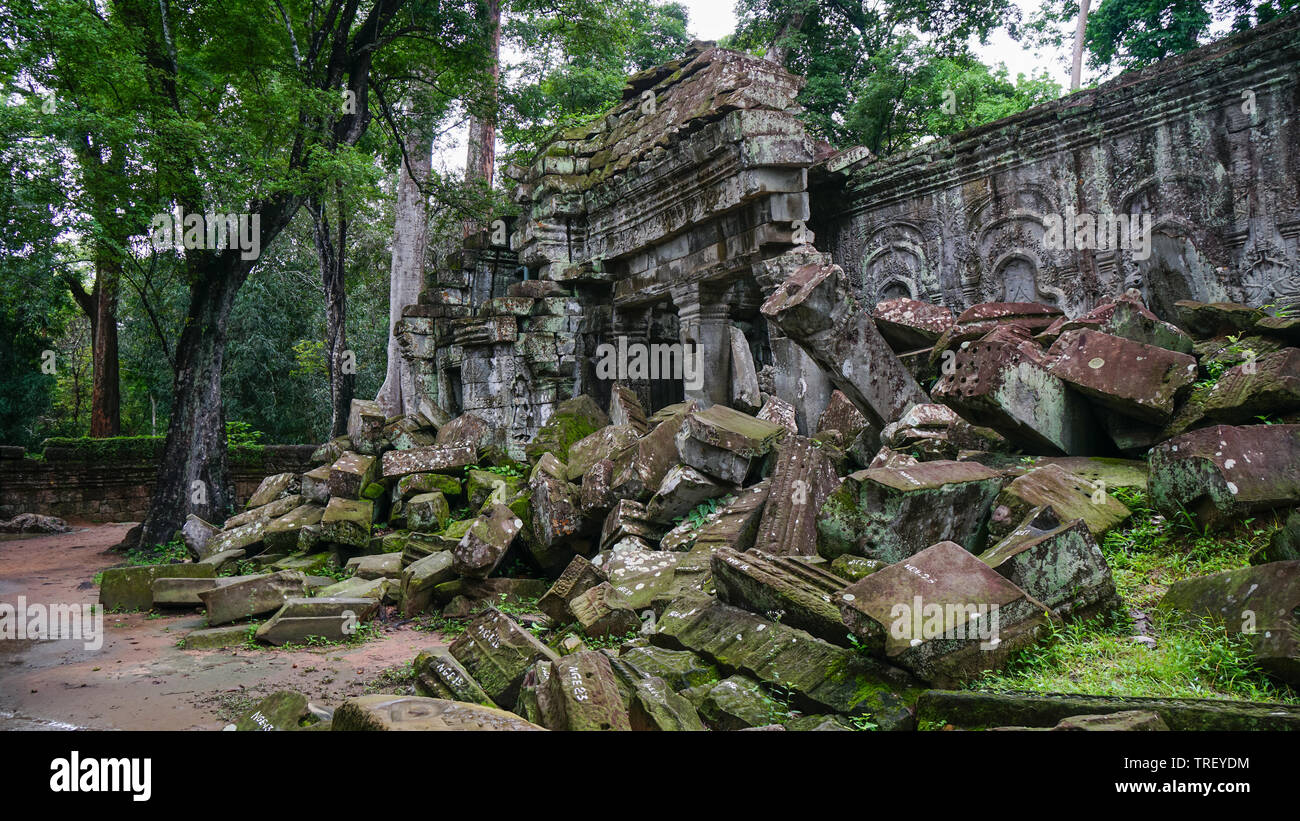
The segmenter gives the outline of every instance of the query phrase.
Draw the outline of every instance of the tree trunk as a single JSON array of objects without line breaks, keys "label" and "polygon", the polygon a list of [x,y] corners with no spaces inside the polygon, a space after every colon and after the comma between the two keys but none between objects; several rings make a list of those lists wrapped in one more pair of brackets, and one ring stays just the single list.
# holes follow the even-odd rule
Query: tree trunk
[{"label": "tree trunk", "polygon": [[183,523],[187,513],[194,513],[207,521],[220,523],[234,506],[233,484],[228,471],[224,413],[221,394],[221,378],[228,320],[235,296],[248,274],[249,267],[241,264],[230,271],[218,271],[223,256],[208,261],[202,271],[192,272],[188,315],[176,351],[176,372],[173,385],[173,403],[164,450],[149,510],[138,536],[138,545],[149,546],[168,542]]},{"label": "tree trunk", "polygon": [[801,28],[805,19],[805,13],[796,11],[785,23],[769,45],[764,55],[764,59],[784,67],[789,55],[789,46],[784,42],[787,37]]},{"label": "tree trunk", "polygon": [[309,200],[308,208],[313,218],[313,235],[319,258],[323,289],[326,305],[327,333],[327,354],[329,374],[331,418],[330,437],[346,434],[349,413],[355,387],[355,364],[348,355],[346,333],[345,255],[347,223],[340,197],[337,242],[331,231],[328,213],[318,199]]},{"label": "tree trunk", "polygon": [[422,285],[428,237],[426,199],[422,189],[430,177],[432,145],[426,135],[419,133],[406,140],[405,151],[406,159],[399,170],[390,274],[390,307],[386,378],[376,398],[388,416],[413,413],[419,408],[413,374],[398,345],[395,329],[404,307],[417,302]]},{"label": "tree trunk", "polygon": [[1086,29],[1087,19],[1089,12],[1090,0],[1079,0],[1080,9],[1078,19],[1074,43],[1072,60],[1071,91],[1078,91],[1081,85],[1081,78],[1082,58]]},{"label": "tree trunk", "polygon": [[97,263],[96,284],[94,295],[94,316],[92,320],[92,386],[90,436],[96,438],[120,436],[120,396],[117,315],[119,270],[115,260],[104,260]]},{"label": "tree trunk", "polygon": [[[500,76],[501,0],[487,0],[486,14],[491,33],[489,45],[489,79],[491,86],[484,116],[471,115],[469,122],[466,179],[469,184],[480,180],[486,189],[491,187],[494,176],[496,127],[498,96],[497,86]],[[466,220],[463,235],[468,236],[482,228],[478,220]]]},{"label": "tree trunk", "polygon": [[73,145],[80,167],[83,184],[90,197],[91,212],[103,231],[93,241],[96,282],[88,295],[79,281],[69,279],[68,285],[77,303],[90,322],[92,375],[90,425],[90,436],[98,438],[120,435],[120,396],[118,350],[117,310],[124,249],[130,241],[124,218],[116,213],[119,194],[115,187],[125,168],[125,148],[115,143],[110,149],[91,144],[88,134],[83,133]]},{"label": "tree trunk", "polygon": [[[226,250],[219,253],[187,255],[187,279],[191,284],[187,319],[175,352],[172,411],[162,459],[145,522],[127,535],[117,549],[166,543],[191,511],[214,523],[221,522],[235,501],[229,477],[221,382],[228,319],[236,295],[257,260],[242,259],[238,251]],[[376,3],[356,27],[358,4],[345,4],[320,33],[332,35],[333,44],[305,74],[325,78],[321,90],[334,92],[344,88],[355,95],[356,110],[343,112],[336,120],[318,122],[331,133],[324,147],[353,146],[364,136],[371,117],[367,92],[372,59],[395,15],[400,14],[406,0]],[[170,107],[182,114],[175,61],[164,59],[145,5],[124,4],[126,28],[140,36],[140,55],[159,76]],[[302,194],[283,191],[249,204],[249,217],[257,216],[260,234],[259,248],[265,252],[303,204]],[[203,213],[203,187],[192,159],[179,154],[171,159],[180,185],[175,199],[188,213]],[[325,282],[331,322],[341,333],[343,315],[341,266],[334,267],[340,276]],[[299,135],[289,168],[296,173],[311,169],[314,149],[305,135]],[[343,359],[342,333],[331,339],[331,370]]]}]

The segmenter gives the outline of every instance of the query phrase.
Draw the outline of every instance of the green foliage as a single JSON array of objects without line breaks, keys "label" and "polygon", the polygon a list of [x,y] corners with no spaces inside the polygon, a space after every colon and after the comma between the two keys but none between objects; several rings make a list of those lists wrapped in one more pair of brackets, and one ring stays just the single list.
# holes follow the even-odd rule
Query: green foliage
[{"label": "green foliage", "polygon": [[[227,274],[236,292],[226,331],[224,410],[277,442],[320,441],[328,416],[324,373],[301,369],[307,343],[325,338],[319,267],[307,220],[294,216],[306,197],[326,195],[347,263],[349,346],[356,355],[358,395],[373,395],[384,375],[388,324],[387,281],[392,194],[379,186],[395,170],[399,144],[416,128],[431,133],[483,69],[486,39],[475,0],[344,4],[337,13],[323,14],[311,0],[285,0],[269,12],[264,2],[200,0],[183,6],[129,2],[96,5],[73,0],[16,0],[0,16],[0,82],[7,98],[0,108],[0,229],[0,268],[6,288],[0,299],[0,337],[18,343],[0,350],[0,441],[29,445],[49,435],[85,433],[89,403],[88,328],[68,296],[108,271],[118,296],[123,432],[166,432],[178,349],[193,297]],[[251,279],[225,265],[230,255],[155,247],[145,241],[154,216],[180,206],[188,213],[238,213],[261,209],[264,242]],[[352,81],[365,91],[357,104],[370,107],[360,122],[346,122],[343,88]],[[345,44],[380,33],[365,57],[328,65]],[[59,355],[54,374],[41,373],[37,359],[48,349]]]},{"label": "green foliage", "polygon": [[730,494],[722,497],[706,500],[695,507],[683,517],[674,518],[674,523],[679,525],[683,522],[689,523],[691,531],[697,530],[705,523],[719,510],[735,500],[735,494]]},{"label": "green foliage", "polygon": [[639,637],[638,631],[633,630],[621,635],[611,634],[604,636],[589,636],[584,633],[581,634],[582,641],[590,650],[615,649]]},{"label": "green foliage", "polygon": [[874,657],[869,647],[859,639],[856,635],[850,633],[846,636],[852,650],[859,655],[867,657]]},{"label": "green foliage", "polygon": [[[0,104],[0,284],[0,404],[0,442],[31,447],[52,432],[71,432],[52,430],[46,417],[53,404],[56,376],[64,363],[58,344],[77,312],[66,286],[50,273],[58,269],[58,238],[63,222],[60,206],[61,168],[54,143],[29,137],[32,108]],[[53,375],[41,367],[49,361],[46,351],[54,352]],[[0,55],[0,66],[5,66],[5,58]]]},{"label": "green foliage", "polygon": [[225,566],[217,575],[222,577],[226,577],[258,574],[262,569],[255,559],[241,559],[234,562],[227,563]]},{"label": "green foliage", "polygon": [[1261,306],[1261,310],[1270,315],[1279,318],[1285,319],[1294,318],[1300,315],[1300,306],[1292,304],[1290,305],[1281,305],[1271,302]]},{"label": "green foliage", "polygon": [[594,0],[561,0],[557,4],[524,1],[517,4],[504,29],[504,40],[520,49],[524,59],[512,69],[502,90],[501,134],[505,142],[520,158],[530,156],[559,131],[600,115],[621,100],[626,76],[680,57],[692,40],[687,31],[687,10],[680,4],[633,0],[611,3]]},{"label": "green foliage", "polygon": [[804,118],[813,132],[839,149],[861,144],[880,155],[906,149],[928,138],[955,133],[1059,96],[1060,88],[1045,76],[1010,80],[1004,67],[993,70],[977,61],[967,49],[972,37],[983,43],[992,31],[1015,24],[1019,12],[1009,0],[982,3],[891,0],[870,4],[862,0],[741,0],[737,3],[738,29],[730,45],[761,54],[772,42],[786,49],[785,67],[808,79],[799,99],[807,110]]},{"label": "green foliage", "polygon": [[782,681],[778,672],[773,674],[774,681],[766,686],[763,691],[763,699],[768,707],[768,724],[780,724],[799,716],[800,712],[792,708],[791,703],[796,691]]},{"label": "green foliage", "polygon": [[525,470],[516,463],[504,465],[494,465],[490,466],[472,465],[465,466],[464,471],[464,477],[467,482],[471,471],[481,471],[509,478],[522,479],[527,477]]},{"label": "green foliage", "polygon": [[[1300,8],[1298,0],[1104,0],[1089,13],[1084,43],[1094,70],[1133,70],[1193,49],[1227,33],[1243,31]],[[1027,40],[1032,45],[1056,48],[1068,47],[1072,41],[1079,4],[1074,0],[1047,0],[1031,16],[1024,28]]]},{"label": "green foliage", "polygon": [[140,547],[129,550],[126,555],[126,564],[134,566],[178,563],[189,562],[189,553],[183,542],[178,538],[165,544],[146,547]]},{"label": "green foliage", "polygon": [[240,421],[229,420],[225,423],[227,443],[229,447],[253,446],[258,444],[262,436],[260,431],[253,430],[250,424]]},{"label": "green foliage", "polygon": [[1094,694],[1108,696],[1189,698],[1230,698],[1300,704],[1300,694],[1266,677],[1258,666],[1245,635],[1228,633],[1220,623],[1208,622],[1185,624],[1156,612],[1148,630],[1157,643],[1154,649],[1133,640],[1131,623],[1119,622],[1109,627],[1099,620],[1069,622],[1058,627],[1051,640],[1018,654],[1003,672],[988,674],[971,685],[971,689]]},{"label": "green foliage", "polygon": [[44,450],[56,449],[69,451],[70,458],[92,462],[119,461],[136,459],[143,460],[155,459],[162,453],[163,437],[139,436],[123,436],[119,437],[92,438],[88,437],[50,437],[41,444]]},{"label": "green foliage", "polygon": [[1030,77],[1021,74],[1012,80],[1003,64],[991,69],[967,53],[948,57],[907,38],[900,38],[893,51],[867,58],[872,65],[871,80],[847,106],[843,126],[810,113],[815,129],[868,147],[882,155],[915,146],[929,138],[947,136],[1017,113],[1034,105],[1059,98],[1062,89],[1045,73]]},{"label": "green foliage", "polygon": [[[1228,533],[1213,535],[1196,528],[1188,515],[1169,521],[1152,510],[1145,492],[1135,488],[1117,488],[1110,493],[1134,512],[1130,521],[1106,534],[1102,546],[1126,610],[1111,617],[1054,624],[1051,640],[1018,654],[1011,666],[998,673],[987,675],[972,685],[975,689],[1079,693],[1122,696],[1229,698],[1300,703],[1300,694],[1267,678],[1258,667],[1246,637],[1228,633],[1220,623],[1181,620],[1155,608],[1170,584],[1179,580],[1247,566],[1251,554],[1266,544],[1273,527],[1248,518]],[[1139,627],[1134,618],[1142,619],[1141,631],[1156,640],[1154,649],[1132,639]]]},{"label": "green foliage", "polygon": [[469,619],[449,618],[437,613],[418,617],[413,621],[412,628],[420,632],[434,632],[449,636],[457,636],[464,633],[469,622]]},{"label": "green foliage", "polygon": [[418,675],[413,660],[402,664],[389,667],[383,670],[372,680],[365,685],[364,690],[365,694],[382,693],[403,694],[413,685]]},{"label": "green foliage", "polygon": [[1248,565],[1250,556],[1267,544],[1273,527],[1270,523],[1254,519],[1244,519],[1233,529],[1223,534],[1211,534],[1196,528],[1189,517],[1184,515],[1171,522],[1154,511],[1145,493],[1133,488],[1116,488],[1110,493],[1133,512],[1132,517],[1121,526],[1107,532],[1101,545],[1122,598],[1129,606],[1144,609],[1154,607],[1169,585],[1181,579],[1210,574]]},{"label": "green foliage", "polygon": [[501,593],[495,606],[503,613],[510,615],[531,615],[540,613],[537,606],[538,598],[521,598],[517,601],[511,601],[508,594]]},{"label": "green foliage", "polygon": [[[114,462],[157,459],[163,451],[164,436],[121,436],[100,438],[82,437],[50,437],[41,444],[43,457],[48,458],[58,451],[59,458],[91,462]],[[231,430],[230,425],[236,425],[234,439],[228,438],[228,457],[234,462],[245,464],[259,464],[263,458],[264,447],[255,443],[262,434],[252,430],[244,423],[228,423],[228,435]]]},{"label": "green foliage", "polygon": [[853,716],[848,719],[856,731],[873,731],[879,729],[878,724],[872,721],[870,716]]}]

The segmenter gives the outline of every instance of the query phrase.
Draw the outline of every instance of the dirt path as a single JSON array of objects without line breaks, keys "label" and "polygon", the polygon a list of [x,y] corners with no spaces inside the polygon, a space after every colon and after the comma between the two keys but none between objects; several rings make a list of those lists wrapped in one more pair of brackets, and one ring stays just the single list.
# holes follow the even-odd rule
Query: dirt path
[{"label": "dirt path", "polygon": [[[0,729],[221,729],[233,714],[275,690],[292,689],[305,693],[313,702],[333,707],[349,696],[393,690],[381,674],[411,661],[420,649],[447,642],[442,636],[402,626],[380,626],[380,638],[355,646],[322,647],[291,651],[238,649],[199,651],[178,650],[175,643],[189,630],[204,625],[201,611],[180,611],[175,615],[105,614],[103,646],[92,651],[80,640],[41,641],[0,639]],[[99,591],[91,582],[96,572],[120,562],[120,557],[102,552],[122,539],[130,524],[90,525],[67,534],[0,541],[0,602],[16,605],[20,595],[29,603],[94,603]]]}]

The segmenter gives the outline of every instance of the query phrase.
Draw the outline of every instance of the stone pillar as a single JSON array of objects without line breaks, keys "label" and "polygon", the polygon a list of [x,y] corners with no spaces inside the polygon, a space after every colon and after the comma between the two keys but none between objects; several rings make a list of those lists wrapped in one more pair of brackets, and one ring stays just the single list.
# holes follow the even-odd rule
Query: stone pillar
[{"label": "stone pillar", "polygon": [[730,336],[729,307],[721,293],[703,286],[699,283],[685,283],[672,288],[672,299],[678,310],[683,357],[693,356],[693,367],[684,368],[684,377],[694,376],[696,380],[686,379],[684,394],[688,400],[698,400],[706,406],[714,404],[728,404],[730,391]]},{"label": "stone pillar", "polygon": [[[631,306],[615,306],[611,318],[611,334],[604,342],[614,346],[615,351],[620,350],[620,338],[626,338],[627,350],[632,350],[633,345],[650,345],[650,319],[651,307],[647,305],[633,305]],[[623,378],[601,384],[595,393],[599,394],[598,402],[603,406],[608,400],[615,382],[619,382],[634,391],[643,407],[649,409],[651,405],[651,390],[649,380],[643,379]]]},{"label": "stone pillar", "polygon": [[773,391],[775,395],[793,405],[800,434],[810,436],[815,432],[818,421],[829,403],[833,386],[825,371],[794,341],[780,333],[772,323],[769,327],[770,342],[775,368]]}]

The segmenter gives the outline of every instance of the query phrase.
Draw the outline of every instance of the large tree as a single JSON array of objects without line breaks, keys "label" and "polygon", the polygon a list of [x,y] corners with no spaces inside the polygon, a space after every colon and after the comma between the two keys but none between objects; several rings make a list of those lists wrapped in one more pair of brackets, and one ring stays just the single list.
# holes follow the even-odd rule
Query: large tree
[{"label": "large tree", "polygon": [[[968,49],[972,37],[984,41],[997,28],[1013,28],[1020,14],[1011,0],[738,0],[738,29],[729,44],[766,55],[808,80],[799,100],[807,108],[805,118],[814,133],[839,148],[863,144],[880,154],[907,147],[920,139],[972,124],[970,113],[983,110],[1007,111],[1005,105],[976,105],[976,99],[962,99],[960,88],[938,84],[978,63]],[[1006,101],[1038,100],[1042,78],[1029,78],[1006,88],[1007,81],[971,83],[966,91],[981,87]],[[931,127],[917,129],[923,121]],[[983,71],[996,79],[997,72]]]},{"label": "large tree", "polygon": [[59,161],[61,144],[38,133],[31,125],[39,112],[39,103],[35,109],[0,105],[0,284],[0,400],[0,443],[33,446],[40,442],[40,419],[52,406],[57,375],[62,367],[56,348],[75,309],[64,282],[48,273],[60,265],[60,240],[64,217],[59,206],[64,183]]},{"label": "large tree", "polygon": [[502,73],[500,132],[506,147],[519,159],[526,159],[560,129],[603,113],[620,101],[628,75],[680,57],[692,40],[687,31],[688,13],[680,3],[637,0],[609,3],[598,0],[516,0],[508,8],[502,36],[522,57]]},{"label": "large tree", "polygon": [[[1245,30],[1300,8],[1299,0],[1131,0],[1103,0],[1087,14],[1083,40],[1092,69],[1104,74],[1119,70],[1136,69],[1206,44],[1224,33]],[[1046,0],[1035,11],[1025,27],[1028,43],[1038,46],[1061,47],[1065,41],[1070,22],[1077,27],[1080,11],[1078,0]]]},{"label": "large tree", "polygon": [[410,0],[310,0],[194,2],[174,8],[165,0],[114,0],[102,8],[71,0],[31,2],[20,33],[35,65],[46,64],[50,54],[85,53],[80,71],[100,71],[109,64],[121,98],[101,115],[112,121],[134,120],[143,164],[152,168],[164,199],[159,212],[178,208],[183,215],[237,213],[251,230],[249,246],[178,250],[189,294],[184,325],[174,350],[175,375],[166,441],[151,504],[137,538],[145,545],[167,541],[189,513],[220,520],[234,506],[227,464],[221,384],[228,320],[239,290],[257,264],[258,252],[269,248],[309,198],[325,196],[349,167],[366,162],[355,149],[375,114],[371,91],[387,77],[408,76],[418,65],[431,69],[449,52],[482,50],[473,37],[471,5]]},{"label": "large tree", "polygon": [[375,398],[389,415],[410,413],[419,409],[413,373],[400,351],[395,329],[404,308],[416,302],[423,284],[428,244],[429,226],[427,209],[428,187],[432,165],[432,143],[427,129],[413,129],[403,146],[397,176],[396,197],[390,273],[387,361],[386,378]]}]

